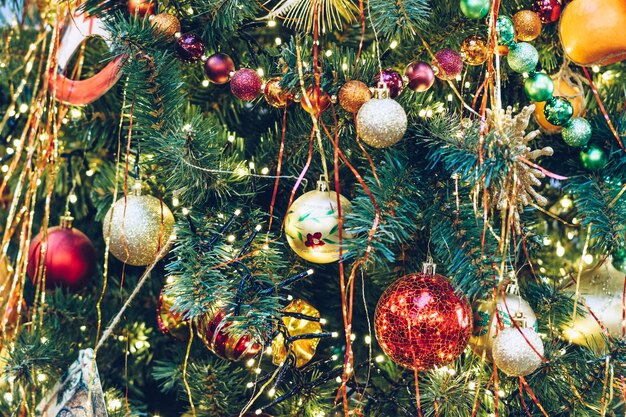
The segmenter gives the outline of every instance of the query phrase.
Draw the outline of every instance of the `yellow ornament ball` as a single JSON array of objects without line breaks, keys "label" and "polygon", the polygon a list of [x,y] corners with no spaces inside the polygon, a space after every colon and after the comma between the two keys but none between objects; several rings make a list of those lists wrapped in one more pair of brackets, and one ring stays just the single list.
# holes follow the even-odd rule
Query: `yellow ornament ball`
[{"label": "yellow ornament ball", "polygon": [[121,261],[134,266],[145,266],[157,261],[157,256],[160,252],[162,257],[167,253],[161,250],[171,245],[171,238],[174,228],[174,217],[169,208],[160,200],[152,196],[132,194],[120,199],[112,205],[105,217],[103,224],[103,235],[105,240],[110,238],[110,245],[109,250],[111,254]]},{"label": "yellow ornament ball", "polygon": [[541,32],[542,26],[541,20],[538,14],[530,10],[521,10],[515,14],[512,18],[515,30],[516,37],[518,41],[531,41],[537,38]]},{"label": "yellow ornament ball", "polygon": [[[330,263],[339,260],[339,232],[337,198],[337,193],[329,190],[327,181],[318,181],[318,185],[316,190],[305,193],[293,202],[288,211],[285,222],[285,232],[288,243],[297,255],[310,262],[321,264]],[[343,217],[351,211],[351,203],[344,197],[339,195]],[[351,237],[345,232],[341,235],[344,239]]]},{"label": "yellow ornament ball", "polygon": [[[307,334],[322,333],[321,322],[300,317],[296,317],[284,315],[282,319],[284,326],[284,331],[285,335],[281,332],[277,334],[272,341],[272,360],[275,365],[282,365],[289,355],[293,355],[296,361],[295,365],[299,368],[307,364],[315,354],[317,346],[319,342],[319,338],[311,338],[295,340],[288,345],[285,342],[285,336],[292,337]],[[320,314],[318,310],[302,299],[295,299],[283,311],[283,313],[295,313],[312,317],[319,318]]]},{"label": "yellow ornament ball", "polygon": [[596,318],[591,315],[585,307],[579,307],[575,318],[563,326],[563,339],[571,343],[587,347],[600,354],[605,353],[606,347],[603,330],[598,323],[599,320],[609,333],[615,337],[621,336],[622,316],[622,303],[624,284],[624,273],[619,271],[609,262],[605,262],[601,267],[583,272],[580,277],[579,288],[582,299],[588,308],[592,311]]},{"label": "yellow ornament ball", "polygon": [[537,330],[537,319],[530,305],[521,296],[507,293],[503,298],[500,294],[494,304],[494,300],[480,300],[473,308],[474,320],[473,333],[468,345],[476,355],[480,357],[484,356],[486,360],[491,361],[493,360],[492,354],[493,344],[498,332],[498,320],[495,313],[496,306],[500,320],[506,329],[513,326],[511,316],[515,317],[523,314],[527,327]]}]

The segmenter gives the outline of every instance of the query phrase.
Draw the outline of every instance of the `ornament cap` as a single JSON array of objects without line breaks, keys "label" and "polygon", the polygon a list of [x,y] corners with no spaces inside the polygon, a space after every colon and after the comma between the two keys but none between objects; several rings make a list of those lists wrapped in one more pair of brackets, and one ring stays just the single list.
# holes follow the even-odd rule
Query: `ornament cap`
[{"label": "ornament cap", "polygon": [[526,328],[528,327],[527,323],[527,319],[526,315],[522,312],[518,311],[513,314],[512,321],[516,324],[521,328]]},{"label": "ornament cap", "polygon": [[61,228],[66,229],[71,229],[73,226],[73,222],[74,218],[71,215],[69,211],[66,211],[64,215],[60,217],[60,224]]},{"label": "ornament cap", "polygon": [[317,185],[316,187],[317,191],[325,192],[330,191],[330,187],[329,183],[326,178],[325,175],[320,175],[320,179],[317,181]]},{"label": "ornament cap", "polygon": [[436,268],[437,264],[433,262],[433,258],[429,255],[426,260],[423,264],[423,268],[422,270],[423,274],[430,275],[434,275],[436,272]]},{"label": "ornament cap", "polygon": [[375,89],[374,94],[374,98],[379,99],[386,99],[390,98],[390,90],[385,82],[381,81],[380,81]]},{"label": "ornament cap", "polygon": [[140,196],[142,192],[142,183],[140,180],[136,180],[132,187],[132,194],[136,196]]}]

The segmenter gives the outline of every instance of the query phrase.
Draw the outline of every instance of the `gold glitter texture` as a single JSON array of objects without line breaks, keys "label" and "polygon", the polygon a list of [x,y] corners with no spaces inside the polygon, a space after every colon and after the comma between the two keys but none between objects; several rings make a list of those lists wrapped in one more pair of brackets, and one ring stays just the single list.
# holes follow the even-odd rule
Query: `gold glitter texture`
[{"label": "gold glitter texture", "polygon": [[106,240],[110,237],[110,252],[121,261],[134,266],[145,266],[157,261],[156,257],[164,246],[171,244],[170,238],[174,228],[174,218],[169,208],[160,200],[154,197],[146,195],[129,195],[118,200],[108,211],[103,222],[103,234]]},{"label": "gold glitter texture", "polygon": [[542,26],[541,20],[538,14],[529,10],[521,10],[515,14],[512,19],[514,24],[516,37],[518,41],[531,41],[537,38],[541,32]]},{"label": "gold glitter texture", "polygon": [[351,113],[357,113],[364,104],[372,98],[372,94],[368,86],[363,82],[356,80],[350,80],[343,85],[339,91],[338,97],[339,103],[345,110]]}]

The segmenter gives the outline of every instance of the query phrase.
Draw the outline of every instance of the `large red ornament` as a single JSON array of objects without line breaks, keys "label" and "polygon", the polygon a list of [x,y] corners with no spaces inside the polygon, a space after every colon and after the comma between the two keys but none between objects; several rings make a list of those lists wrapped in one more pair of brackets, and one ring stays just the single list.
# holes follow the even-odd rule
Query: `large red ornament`
[{"label": "large red ornament", "polygon": [[232,324],[227,314],[222,310],[216,309],[216,311],[210,311],[197,321],[197,333],[208,349],[216,355],[228,360],[235,361],[244,361],[253,358],[261,350],[262,346],[254,338],[251,334],[230,332],[228,329]]},{"label": "large red ornament", "polygon": [[252,101],[260,94],[263,82],[261,78],[256,71],[246,68],[237,71],[233,76],[230,83],[231,91],[237,98],[247,101]]},{"label": "large red ornament", "polygon": [[[90,239],[77,229],[72,228],[71,217],[62,217],[60,226],[48,229],[47,248],[45,255],[45,280],[46,288],[51,289],[60,286],[74,290],[82,289],[96,270],[96,254],[95,249]],[[39,265],[43,232],[41,232],[31,241],[27,272],[32,281],[36,282]]]},{"label": "large red ornament", "polygon": [[468,343],[472,328],[472,313],[468,300],[456,294],[454,288],[444,276],[427,271],[428,266],[433,264],[426,264],[425,272],[405,276],[394,282],[382,295],[377,305],[375,313],[375,330],[377,339],[382,349],[395,363],[410,369],[421,371],[450,362],[462,353]]},{"label": "large red ornament", "polygon": [[545,24],[554,22],[560,18],[562,7],[561,0],[534,0],[532,6],[532,10],[538,14],[542,22]]}]

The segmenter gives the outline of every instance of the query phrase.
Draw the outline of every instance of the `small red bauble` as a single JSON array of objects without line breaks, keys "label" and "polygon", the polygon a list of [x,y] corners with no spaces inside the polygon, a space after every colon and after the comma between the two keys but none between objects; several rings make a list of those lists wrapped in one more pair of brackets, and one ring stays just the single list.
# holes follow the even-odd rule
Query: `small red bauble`
[{"label": "small red bauble", "polygon": [[472,314],[470,306],[466,299],[458,296],[447,279],[441,275],[430,273],[419,273],[403,277],[393,283],[383,294],[378,302],[375,313],[375,333],[382,349],[396,364],[418,371],[426,370],[449,362],[459,356],[468,344],[472,328]]},{"label": "small red bauble", "polygon": [[463,59],[459,53],[451,49],[442,49],[435,54],[435,58],[432,64],[439,70],[436,74],[437,77],[444,80],[451,80],[462,73],[463,65]]},{"label": "small red bauble", "polygon": [[[45,255],[45,280],[46,288],[51,289],[60,286],[74,290],[82,289],[96,270],[96,254],[94,246],[88,237],[78,230],[71,227],[71,218],[66,217],[62,219],[62,225],[48,229],[47,248]],[[27,273],[35,284],[41,253],[41,243],[43,236],[42,231],[31,241]]]},{"label": "small red bauble", "polygon": [[262,86],[262,80],[258,73],[251,69],[245,68],[239,70],[234,74],[230,83],[231,91],[237,98],[247,101],[252,101],[260,94]]},{"label": "small red bauble", "polygon": [[374,86],[377,87],[379,83],[383,82],[389,90],[389,98],[395,98],[400,95],[404,87],[404,82],[401,75],[396,71],[390,68],[383,70],[376,75],[374,81]]},{"label": "small red bauble", "polygon": [[177,40],[177,52],[180,59],[186,62],[197,62],[201,58],[205,51],[205,48],[201,38],[197,35],[192,33],[188,33],[180,36]]},{"label": "small red bauble", "polygon": [[197,321],[197,331],[198,335],[208,349],[218,356],[231,361],[244,361],[252,358],[258,354],[262,347],[248,332],[242,334],[230,332],[228,328],[233,324],[223,310],[219,310],[209,312]]},{"label": "small red bauble", "polygon": [[224,84],[229,81],[231,72],[235,70],[235,65],[232,59],[229,55],[221,53],[217,53],[210,56],[205,63],[204,67],[207,78],[212,82],[216,84]]},{"label": "small red bauble", "polygon": [[306,98],[303,97],[300,102],[303,109],[309,113],[315,115],[319,114],[323,112],[329,108],[331,104],[331,98],[327,93],[312,86],[306,90],[306,96],[308,99],[308,103]]},{"label": "small red bauble", "polygon": [[545,24],[554,22],[558,20],[560,16],[562,8],[561,1],[559,0],[534,0],[532,6],[532,10],[538,14],[542,22]]},{"label": "small red bauble", "polygon": [[137,15],[141,17],[148,15],[153,15],[155,8],[155,0],[129,0],[127,5],[129,13],[134,16]]},{"label": "small red bauble", "polygon": [[435,75],[431,65],[425,62],[415,62],[408,65],[405,70],[405,74],[409,80],[408,87],[417,92],[423,92],[428,90],[433,84],[435,80]]}]

